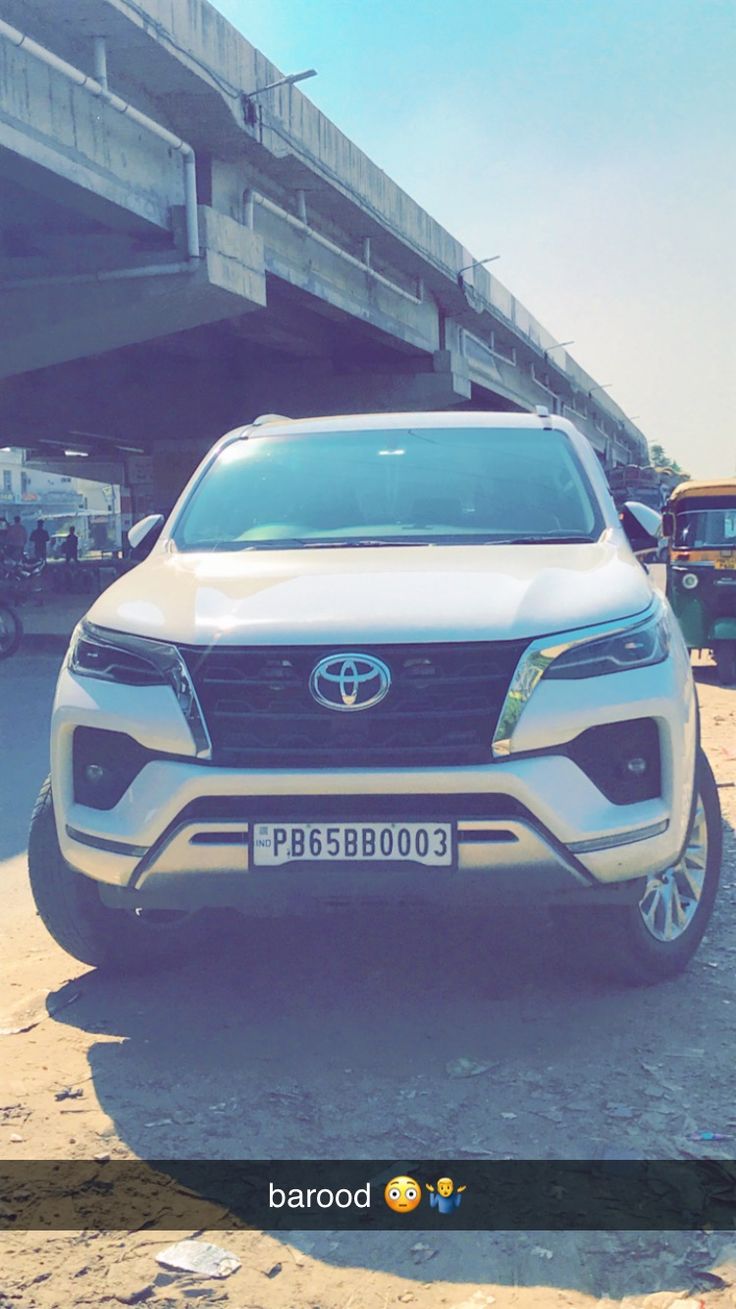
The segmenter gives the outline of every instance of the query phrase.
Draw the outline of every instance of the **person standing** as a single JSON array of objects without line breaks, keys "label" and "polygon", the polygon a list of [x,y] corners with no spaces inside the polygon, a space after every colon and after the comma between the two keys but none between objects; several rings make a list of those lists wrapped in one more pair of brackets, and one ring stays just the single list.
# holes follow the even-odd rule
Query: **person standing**
[{"label": "person standing", "polygon": [[14,520],[7,533],[7,546],[9,555],[14,559],[19,560],[22,558],[24,549],[28,539],[28,534],[23,526],[19,515],[15,515]]},{"label": "person standing", "polygon": [[44,520],[38,520],[37,526],[31,534],[30,539],[33,544],[36,560],[47,560],[47,550],[49,539],[49,533],[45,530]]},{"label": "person standing", "polygon": [[66,562],[69,565],[78,561],[78,549],[79,539],[72,524],[63,545],[63,551]]},{"label": "person standing", "polygon": [[7,519],[4,517],[0,517],[0,560],[5,556],[7,549],[7,537],[9,526]]}]

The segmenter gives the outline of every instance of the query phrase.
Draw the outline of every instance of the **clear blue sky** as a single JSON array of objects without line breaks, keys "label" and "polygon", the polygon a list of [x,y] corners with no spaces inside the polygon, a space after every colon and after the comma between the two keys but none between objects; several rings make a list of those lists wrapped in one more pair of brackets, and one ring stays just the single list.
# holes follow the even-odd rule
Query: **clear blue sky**
[{"label": "clear blue sky", "polygon": [[612,382],[611,394],[652,441],[658,441],[694,475],[736,475],[736,146],[736,0],[215,0],[216,7],[285,73],[315,66],[320,74],[300,89],[477,257],[501,253],[493,270],[558,339],[575,338],[571,353],[602,382]]}]

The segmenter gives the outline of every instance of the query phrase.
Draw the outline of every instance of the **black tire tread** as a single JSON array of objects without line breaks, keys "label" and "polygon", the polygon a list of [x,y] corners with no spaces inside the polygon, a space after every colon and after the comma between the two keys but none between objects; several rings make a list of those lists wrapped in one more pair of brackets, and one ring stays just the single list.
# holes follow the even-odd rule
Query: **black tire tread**
[{"label": "black tire tread", "polygon": [[[50,776],[43,783],[32,813],[28,848],[29,877],[35,904],[40,916],[57,943],[70,954],[84,963],[95,964],[102,962],[104,953],[94,931],[90,932],[86,925],[86,915],[79,913],[79,899],[83,900],[83,890],[75,886],[75,880],[80,874],[69,875],[73,870],[59,867],[61,857],[55,832],[49,829],[49,816],[53,822],[53,805]],[[76,894],[69,895],[71,887]]]},{"label": "black tire tread", "polygon": [[718,791],[708,760],[701,749],[698,756],[697,785],[705,806],[708,825],[708,867],[701,911],[691,930],[684,934],[677,944],[660,949],[660,944],[647,937],[637,904],[611,908],[598,907],[565,912],[565,932],[575,953],[587,972],[603,980],[630,986],[651,985],[676,976],[685,969],[699,946],[710,919],[719,883],[722,857],[723,832]]},{"label": "black tire tread", "polygon": [[137,972],[162,966],[180,957],[185,938],[188,945],[193,944],[196,934],[195,921],[200,915],[193,915],[164,933],[151,930],[126,911],[107,907],[102,903],[96,882],[70,867],[63,858],[57,839],[50,777],[42,785],[32,814],[28,848],[29,877],[36,908],[49,933],[63,949],[81,962],[118,971]]},{"label": "black tire tread", "polygon": [[16,609],[0,600],[0,608],[6,610],[11,614],[16,627],[16,633],[9,647],[5,649],[0,649],[0,661],[10,657],[17,651],[22,641],[24,632],[22,620]]},{"label": "black tire tread", "polygon": [[726,686],[732,686],[736,681],[736,643],[729,643],[730,648],[726,651],[719,651],[716,656],[717,673],[720,684]]}]

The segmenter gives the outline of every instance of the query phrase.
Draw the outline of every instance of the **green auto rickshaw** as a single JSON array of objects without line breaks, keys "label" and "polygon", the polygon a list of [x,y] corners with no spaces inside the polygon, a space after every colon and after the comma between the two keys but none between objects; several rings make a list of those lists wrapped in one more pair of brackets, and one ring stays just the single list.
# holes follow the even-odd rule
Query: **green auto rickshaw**
[{"label": "green auto rickshaw", "polygon": [[680,623],[686,643],[690,649],[709,649],[715,660],[720,681],[725,685],[736,683],[736,478],[714,481],[691,481],[682,483],[674,489],[665,508],[662,533],[669,539],[667,578],[667,595]]}]

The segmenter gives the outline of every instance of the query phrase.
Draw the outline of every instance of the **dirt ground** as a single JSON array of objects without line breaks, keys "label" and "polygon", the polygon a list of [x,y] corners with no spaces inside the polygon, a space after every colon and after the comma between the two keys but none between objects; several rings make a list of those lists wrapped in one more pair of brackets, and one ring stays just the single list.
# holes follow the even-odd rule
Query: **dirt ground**
[{"label": "dirt ground", "polygon": [[[685,977],[642,992],[606,989],[571,978],[545,914],[500,914],[492,925],[466,914],[350,908],[251,927],[233,920],[209,951],[161,977],[112,981],[78,965],[55,947],[34,915],[25,875],[26,828],[34,796],[46,771],[48,716],[58,655],[31,651],[0,667],[0,735],[4,753],[0,819],[4,936],[0,1027],[27,1029],[0,1037],[0,1151],[5,1159],[80,1158],[377,1157],[408,1161],[428,1157],[599,1158],[616,1151],[643,1157],[677,1157],[684,1151],[733,1157],[736,1132],[733,1060],[736,1023],[736,690],[720,688],[707,662],[697,668],[705,744],[719,784],[726,828],[723,885],[716,917],[698,956]],[[255,1309],[377,1309],[414,1303],[418,1309],[555,1306],[736,1306],[736,1239],[733,1233],[301,1233],[210,1232],[202,1235],[236,1254],[243,1267],[225,1282],[161,1272],[155,1253],[191,1232],[7,1233],[0,1236],[0,1309],[70,1309],[74,1306],[145,1303],[158,1309],[194,1305]],[[447,1067],[462,1057],[488,1067],[478,1077],[453,1077]],[[729,1139],[695,1146],[692,1137],[705,1130]],[[719,1274],[724,1286],[702,1278],[703,1271]],[[57,1100],[65,1087],[82,1095]]]}]

